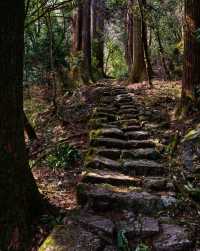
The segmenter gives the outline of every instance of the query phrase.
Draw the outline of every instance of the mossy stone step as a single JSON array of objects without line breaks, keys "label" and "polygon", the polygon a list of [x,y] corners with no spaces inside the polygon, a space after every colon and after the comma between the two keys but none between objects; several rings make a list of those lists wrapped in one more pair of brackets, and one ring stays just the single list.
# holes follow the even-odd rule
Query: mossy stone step
[{"label": "mossy stone step", "polygon": [[87,170],[82,173],[82,182],[89,183],[97,184],[101,183],[105,183],[117,186],[117,185],[122,186],[141,186],[143,182],[143,179],[141,178],[134,177],[128,176],[116,171],[104,170]]},{"label": "mossy stone step", "polygon": [[125,139],[125,135],[124,135],[123,131],[117,128],[101,128],[103,129],[95,130],[91,131],[90,134],[91,138],[99,137],[99,136],[107,138]]},{"label": "mossy stone step", "polygon": [[148,132],[146,131],[136,131],[134,132],[133,131],[125,133],[126,138],[129,140],[147,140],[150,136]]},{"label": "mossy stone step", "polygon": [[92,184],[80,183],[77,187],[77,198],[80,205],[85,206],[86,204],[92,208],[93,210],[102,212],[105,211],[111,211],[130,210],[135,213],[139,214],[152,215],[159,212],[165,208],[162,198],[162,196],[156,195],[146,192],[135,192],[130,189],[125,189],[118,187],[114,187],[110,185],[102,184],[97,185]]},{"label": "mossy stone step", "polygon": [[106,107],[102,106],[104,107],[99,107],[95,108],[95,112],[111,113],[113,113],[117,112],[117,108],[112,106],[113,107]]},{"label": "mossy stone step", "polygon": [[92,159],[88,161],[85,163],[85,168],[90,169],[90,168],[95,169],[104,169],[108,168],[106,169],[116,170],[120,170],[122,166],[120,162],[99,156],[95,156],[90,158]]},{"label": "mossy stone step", "polygon": [[151,140],[129,140],[126,145],[127,150],[128,149],[139,148],[150,148],[155,147],[155,143]]},{"label": "mossy stone step", "polygon": [[95,112],[93,116],[93,118],[97,119],[100,118],[106,118],[108,122],[109,121],[115,121],[116,119],[116,115],[111,113],[101,112]]},{"label": "mossy stone step", "polygon": [[93,148],[92,151],[94,154],[100,156],[114,160],[116,160],[120,159],[121,154],[121,150],[120,149],[108,148]]},{"label": "mossy stone step", "polygon": [[93,139],[92,139],[90,143],[92,147],[98,147],[113,148],[124,149],[127,143],[125,140],[116,139],[112,138],[102,138],[104,137],[100,138],[101,137]]},{"label": "mossy stone step", "polygon": [[140,122],[136,119],[121,119],[119,120],[111,123],[114,125],[116,125],[124,127],[132,126],[132,125],[136,126],[140,126]]},{"label": "mossy stone step", "polygon": [[138,131],[141,130],[142,127],[139,125],[134,125],[130,126],[124,125],[123,124],[122,129],[124,132]]},{"label": "mossy stone step", "polygon": [[161,175],[165,173],[166,173],[166,171],[162,164],[155,162],[157,161],[147,160],[128,160],[123,163],[123,171],[124,169],[125,173],[128,173],[132,175],[136,175],[141,176],[139,175],[148,176],[152,176]]},{"label": "mossy stone step", "polygon": [[139,149],[131,150],[123,150],[121,154],[121,158],[124,159],[142,159],[157,160],[161,158],[161,156],[159,152],[154,148],[137,148]]},{"label": "mossy stone step", "polygon": [[39,251],[89,251],[93,250],[94,251],[102,250],[104,244],[103,244],[101,239],[96,235],[82,228],[80,225],[73,222],[73,223],[66,225],[59,225],[55,227],[54,228],[52,232],[47,238],[39,249]]},{"label": "mossy stone step", "polygon": [[138,114],[139,113],[137,109],[133,107],[129,108],[124,108],[126,109],[122,108],[124,109],[121,108],[118,112],[119,115],[128,114]]},{"label": "mossy stone step", "polygon": [[161,224],[161,230],[160,235],[156,238],[154,239],[153,244],[153,250],[158,251],[194,251],[193,246],[192,248],[192,243],[189,239],[189,237],[187,233],[184,228],[177,225],[169,224]]}]

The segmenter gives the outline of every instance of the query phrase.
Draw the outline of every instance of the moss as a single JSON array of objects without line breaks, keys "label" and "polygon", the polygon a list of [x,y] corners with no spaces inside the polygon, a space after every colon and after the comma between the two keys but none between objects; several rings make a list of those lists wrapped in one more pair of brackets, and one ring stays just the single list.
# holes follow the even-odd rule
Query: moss
[{"label": "moss", "polygon": [[101,129],[95,129],[97,130],[92,130],[89,135],[90,140],[98,138],[99,134],[100,135],[102,131]]}]

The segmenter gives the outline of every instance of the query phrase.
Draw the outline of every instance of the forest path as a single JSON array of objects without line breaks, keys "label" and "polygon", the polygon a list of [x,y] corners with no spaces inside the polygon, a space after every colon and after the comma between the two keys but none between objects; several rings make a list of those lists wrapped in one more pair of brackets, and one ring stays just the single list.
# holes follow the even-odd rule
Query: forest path
[{"label": "forest path", "polygon": [[57,226],[39,250],[44,251],[50,250],[69,251],[130,251],[134,250],[141,251],[179,251],[192,250],[192,244],[185,228],[179,225],[178,220],[173,219],[172,214],[173,209],[177,206],[177,201],[173,186],[168,176],[168,167],[166,161],[156,147],[156,143],[145,126],[147,119],[144,114],[145,108],[138,103],[134,96],[130,94],[126,88],[119,85],[114,85],[101,83],[96,86],[95,95],[97,97],[97,104],[90,122],[91,127],[90,140],[90,145],[85,160],[84,170],[81,176],[81,181],[77,188],[77,198],[80,205],[81,209],[74,213],[71,219],[65,221],[65,224]]}]

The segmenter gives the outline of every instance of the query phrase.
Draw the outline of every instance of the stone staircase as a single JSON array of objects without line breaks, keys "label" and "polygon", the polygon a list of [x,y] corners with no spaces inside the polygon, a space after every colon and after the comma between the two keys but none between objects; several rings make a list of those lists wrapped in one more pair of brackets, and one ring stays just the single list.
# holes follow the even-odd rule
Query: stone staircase
[{"label": "stone staircase", "polygon": [[77,188],[77,199],[81,208],[70,221],[62,225],[56,227],[41,247],[39,251],[131,251],[135,250],[140,251],[194,251],[193,244],[185,227],[180,225],[178,221],[170,216],[170,210],[176,207],[177,201],[173,185],[168,176],[168,168],[166,163],[157,149],[155,143],[150,134],[143,125],[140,114],[140,106],[128,92],[126,88],[116,85],[103,85],[97,86],[99,98],[90,123],[91,127],[90,138],[90,147],[86,156],[84,170],[81,176],[81,182]]}]

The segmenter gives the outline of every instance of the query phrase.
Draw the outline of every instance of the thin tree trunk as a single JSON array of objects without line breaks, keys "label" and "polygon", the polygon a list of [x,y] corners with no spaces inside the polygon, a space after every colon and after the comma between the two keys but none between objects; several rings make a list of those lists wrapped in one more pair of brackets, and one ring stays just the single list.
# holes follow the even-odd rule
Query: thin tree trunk
[{"label": "thin tree trunk", "polygon": [[30,141],[33,141],[37,139],[37,137],[36,133],[34,129],[28,120],[26,115],[24,111],[23,116],[24,114],[24,129]]},{"label": "thin tree trunk", "polygon": [[[142,26],[140,14],[138,10],[138,4],[136,0],[130,0],[129,5],[130,10],[133,14],[129,17],[133,19],[133,46],[133,53],[132,60],[133,60],[129,73],[129,82],[139,82],[143,81],[147,79],[147,72],[145,63],[144,52],[143,44],[142,39]],[[131,34],[130,32],[130,36],[131,38]],[[130,49],[130,53],[131,51],[132,49]]]},{"label": "thin tree trunk", "polygon": [[185,0],[185,14],[184,37],[184,70],[182,90],[182,107],[187,109],[187,111],[194,106],[200,110],[200,96],[199,92],[200,88],[200,73],[199,69],[200,65],[200,47],[199,42],[195,34],[198,29],[199,29],[200,25],[200,5],[198,0]]},{"label": "thin tree trunk", "polygon": [[90,82],[92,80],[91,61],[91,0],[85,0],[83,3],[83,14],[82,33],[82,43],[83,57],[82,72],[83,80],[86,84]]},{"label": "thin tree trunk", "polygon": [[146,8],[146,1],[144,0],[138,0],[138,4],[139,4],[141,18],[142,30],[142,39],[143,45],[145,56],[146,62],[146,66],[148,78],[148,80],[150,88],[153,86],[152,81],[152,74],[153,72],[150,58],[149,54],[147,38],[147,30],[145,18],[144,12],[144,8]]},{"label": "thin tree trunk", "polygon": [[72,43],[72,53],[75,53],[81,50],[82,48],[82,28],[83,10],[82,5],[80,2],[79,5],[74,11],[73,20],[73,26]]},{"label": "thin tree trunk", "polygon": [[95,59],[96,65],[93,67],[97,68],[95,69],[98,76],[96,77],[102,77],[105,75],[104,72],[104,26],[105,4],[105,0],[100,0],[102,1],[96,0],[92,0],[91,4],[92,16],[91,20],[92,34],[92,52],[93,56]]},{"label": "thin tree trunk", "polygon": [[30,225],[33,218],[41,210],[41,198],[31,172],[28,166],[28,159],[25,151],[23,113],[23,62],[24,40],[24,19],[25,15],[24,8],[24,0],[12,1],[14,0],[2,0],[0,3],[0,63],[0,113],[1,117],[0,126],[0,210],[0,250],[25,251],[30,232]]}]

